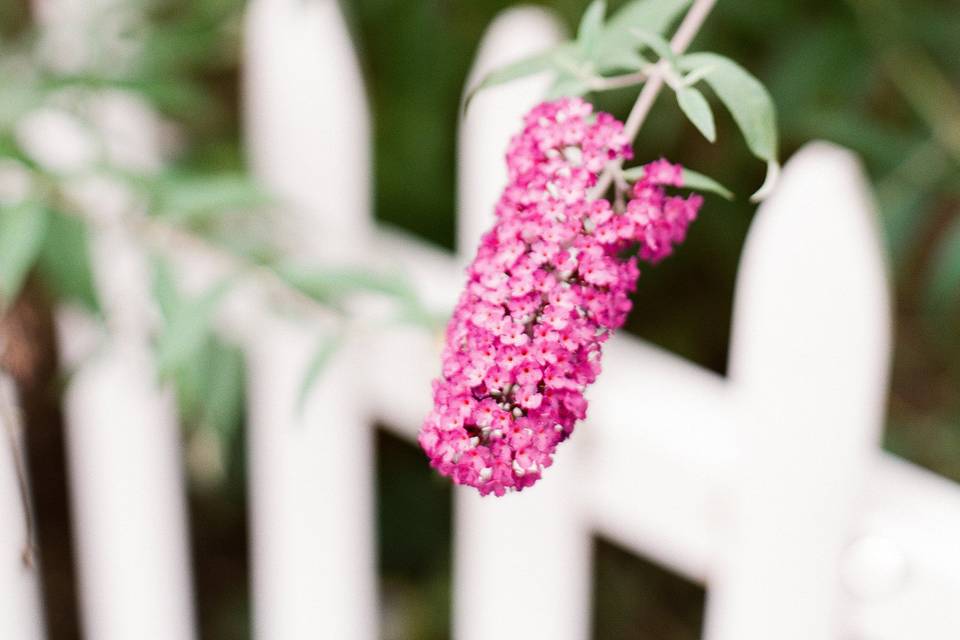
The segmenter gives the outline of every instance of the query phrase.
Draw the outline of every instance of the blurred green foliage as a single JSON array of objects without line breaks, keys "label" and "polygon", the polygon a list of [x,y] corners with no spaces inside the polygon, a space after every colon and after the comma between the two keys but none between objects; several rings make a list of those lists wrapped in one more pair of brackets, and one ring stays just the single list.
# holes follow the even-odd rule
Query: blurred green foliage
[{"label": "blurred green foliage", "polygon": [[[888,244],[896,299],[897,338],[886,445],[891,450],[960,481],[960,14],[955,0],[721,0],[692,48],[719,52],[739,62],[768,86],[779,111],[782,160],[811,138],[829,139],[858,151],[873,182]],[[26,0],[0,0],[0,161],[15,163],[32,176],[26,205],[36,216],[26,220],[22,208],[0,207],[0,304],[9,302],[32,264],[49,295],[98,309],[90,267],[87,228],[58,193],[65,177],[43,170],[21,147],[13,128],[27,111],[71,95],[108,88],[134,92],[179,128],[182,144],[161,173],[123,176],[154,216],[261,266],[279,258],[269,247],[251,246],[243,217],[221,215],[263,203],[263,195],[245,175],[239,127],[239,52],[242,0],[128,0],[117,4],[142,16],[113,35],[138,44],[123,61],[105,54],[81,73],[56,71],[39,58]],[[376,216],[446,247],[453,244],[456,128],[465,78],[484,28],[499,11],[519,3],[508,0],[352,0],[342,3],[361,53],[375,122]],[[764,168],[752,158],[727,113],[716,111],[717,144],[708,144],[664,93],[637,141],[638,161],[665,155],[715,178],[740,196],[731,202],[711,196],[684,249],[661,267],[645,269],[628,330],[717,371],[724,371],[737,260],[754,208],[744,198],[762,182]],[[196,489],[192,504],[203,638],[237,638],[247,634],[244,554],[241,391],[244,379],[238,353],[195,322],[196,307],[165,279],[160,265],[156,285],[167,332],[171,325],[195,327],[183,335],[161,331],[157,347],[167,352],[186,424],[211,427],[230,456],[222,485]],[[433,615],[446,599],[449,552],[449,492],[432,486],[422,461],[396,442],[381,441],[381,564],[389,597],[414,620],[403,638],[442,638],[447,618]],[[657,582],[622,573],[623,553],[598,546],[598,612],[636,601]],[[554,9],[573,33],[587,4],[586,0],[541,0],[536,3]],[[292,286],[319,299],[343,284],[328,274]],[[598,106],[623,117],[636,89],[603,93]],[[655,636],[614,621],[596,630],[602,640]],[[689,638],[689,625],[662,620],[658,640]],[[659,605],[644,616],[677,616]],[[697,591],[676,597],[689,604],[701,598]],[[97,168],[123,174],[122,166]],[[611,12],[625,3],[611,0]]]}]

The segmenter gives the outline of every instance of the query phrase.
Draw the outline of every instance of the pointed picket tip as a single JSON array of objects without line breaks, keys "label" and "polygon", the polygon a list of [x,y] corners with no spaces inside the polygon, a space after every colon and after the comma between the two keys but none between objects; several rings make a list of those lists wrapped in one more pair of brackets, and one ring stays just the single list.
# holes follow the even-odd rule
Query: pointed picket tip
[{"label": "pointed picket tip", "polygon": [[[768,376],[780,369],[801,367],[820,380],[836,377],[842,370],[849,374],[886,371],[891,338],[890,294],[878,221],[866,177],[854,154],[830,143],[817,142],[806,145],[786,163],[776,188],[757,213],[742,255],[737,291],[731,368],[732,376],[749,375]],[[837,366],[843,361],[849,364],[849,370]]]},{"label": "pointed picket tip", "polygon": [[[457,246],[462,262],[472,256],[482,235],[494,220],[494,207],[507,181],[507,172],[504,156],[511,137],[521,128],[523,115],[546,95],[551,79],[548,74],[540,73],[486,89],[471,98],[470,110],[461,116],[458,143],[458,191]],[[564,28],[554,13],[538,7],[522,6],[504,11],[493,20],[484,35],[465,87],[467,94],[491,71],[556,45],[565,38]]]}]

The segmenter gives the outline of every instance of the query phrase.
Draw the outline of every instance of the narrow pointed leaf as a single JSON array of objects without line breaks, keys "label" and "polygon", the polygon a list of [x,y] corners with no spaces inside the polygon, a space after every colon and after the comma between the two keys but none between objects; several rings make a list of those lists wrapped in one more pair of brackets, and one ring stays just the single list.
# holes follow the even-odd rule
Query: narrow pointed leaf
[{"label": "narrow pointed leaf", "polygon": [[605,0],[593,0],[593,2],[589,5],[582,18],[578,28],[577,41],[583,51],[589,54],[601,36],[603,25],[603,21],[606,11],[606,4]]},{"label": "narrow pointed leaf", "polygon": [[682,111],[710,143],[715,142],[716,136],[714,118],[709,104],[700,91],[690,87],[678,89],[676,95],[678,103]]},{"label": "narrow pointed leaf", "polygon": [[550,100],[565,97],[574,97],[581,96],[589,92],[589,88],[585,82],[579,78],[568,76],[559,76],[547,92],[546,98]]},{"label": "narrow pointed leaf", "polygon": [[732,200],[734,196],[733,192],[723,185],[712,178],[701,173],[685,168],[683,170],[683,188],[714,193],[728,200]]},{"label": "narrow pointed leaf", "polygon": [[174,315],[182,303],[181,297],[176,285],[169,263],[160,257],[155,257],[153,261],[153,272],[152,291],[154,299],[165,320],[169,321]]},{"label": "narrow pointed leaf", "polygon": [[[714,193],[726,199],[731,200],[734,198],[733,192],[717,181],[701,173],[691,170],[687,168],[683,168],[682,172],[683,180],[683,188]],[[623,174],[628,181],[634,181],[642,178],[644,174],[644,169],[642,165],[625,170]]]},{"label": "narrow pointed leaf", "polygon": [[598,68],[602,73],[616,67],[624,51],[635,50],[637,41],[631,30],[638,29],[663,35],[690,3],[690,0],[635,0],[627,3],[609,18],[604,28],[603,33],[595,48],[593,58]]},{"label": "narrow pointed leaf", "polygon": [[210,325],[218,306],[233,284],[233,279],[229,278],[215,285],[196,300],[185,301],[176,309],[160,337],[157,347],[157,366],[162,378],[168,378],[179,368],[191,360],[202,347],[210,331]]},{"label": "narrow pointed leaf", "polygon": [[308,365],[299,391],[296,405],[298,412],[302,412],[313,388],[319,380],[330,361],[342,345],[343,337],[341,331],[321,339]]},{"label": "narrow pointed leaf", "polygon": [[39,255],[48,225],[48,213],[41,203],[28,201],[17,205],[0,209],[0,307],[6,306],[16,298],[26,277]]},{"label": "narrow pointed leaf", "polygon": [[216,431],[226,444],[236,433],[240,425],[243,411],[244,367],[243,353],[240,349],[214,340],[208,350],[206,394],[201,409],[201,424]]},{"label": "narrow pointed leaf", "polygon": [[49,214],[49,224],[39,256],[38,269],[45,283],[58,298],[78,303],[94,313],[99,313],[100,308],[92,273],[88,233],[84,224],[78,219],[54,211]]},{"label": "narrow pointed leaf", "polygon": [[755,197],[768,193],[778,172],[778,139],[775,106],[767,90],[756,78],[733,61],[714,53],[693,53],[680,57],[677,64],[682,70],[691,71],[705,67],[711,68],[703,77],[730,112],[742,133],[749,149],[757,157],[768,163],[768,178]]},{"label": "narrow pointed leaf", "polygon": [[675,66],[677,58],[672,49],[669,42],[659,33],[639,28],[631,29],[632,34],[636,40],[654,52],[661,60],[667,60],[670,64]]},{"label": "narrow pointed leaf", "polygon": [[464,111],[468,107],[470,102],[479,91],[542,72],[557,69],[560,57],[564,55],[577,57],[571,43],[566,43],[521,59],[492,71],[485,76],[473,87],[468,90],[464,102]]}]

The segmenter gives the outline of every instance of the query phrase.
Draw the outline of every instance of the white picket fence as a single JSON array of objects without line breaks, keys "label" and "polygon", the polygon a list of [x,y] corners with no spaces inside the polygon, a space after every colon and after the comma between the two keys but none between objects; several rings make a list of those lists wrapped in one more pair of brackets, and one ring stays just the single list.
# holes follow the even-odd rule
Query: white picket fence
[{"label": "white picket fence", "polygon": [[[729,377],[723,378],[634,338],[618,335],[605,350],[603,375],[590,394],[590,416],[537,488],[500,499],[481,499],[471,490],[455,490],[453,636],[459,640],[501,638],[584,640],[590,633],[591,535],[602,535],[708,588],[705,636],[708,640],[955,640],[960,628],[960,487],[880,450],[892,340],[888,285],[873,206],[858,162],[848,151],[815,142],[787,162],[780,185],[753,221],[737,284]],[[270,311],[271,301],[255,279],[234,291],[219,317],[220,329],[248,353],[250,503],[255,637],[259,640],[370,640],[378,635],[373,508],[372,425],[382,421],[412,441],[429,405],[429,381],[438,369],[439,341],[416,328],[355,327],[300,413],[293,402],[323,319]],[[370,130],[359,68],[335,0],[252,0],[246,24],[245,115],[251,167],[291,207],[279,224],[295,255],[378,264],[407,274],[435,310],[450,309],[462,283],[462,268],[492,217],[492,205],[505,179],[502,157],[508,136],[545,87],[543,78],[522,81],[481,94],[461,126],[458,254],[449,255],[405,234],[376,226],[370,214]],[[188,640],[196,637],[187,540],[181,446],[170,392],[158,388],[147,355],[153,321],[144,252],[122,227],[106,224],[96,239],[97,282],[107,310],[109,332],[71,308],[59,312],[60,342],[68,363],[77,368],[65,397],[69,467],[84,633],[90,640]],[[0,451],[0,639],[43,639],[36,574],[22,565],[22,511],[8,448]],[[474,73],[550,44],[563,34],[555,19],[537,8],[508,11],[489,28]],[[185,287],[201,291],[226,270],[185,246],[169,246]]]}]

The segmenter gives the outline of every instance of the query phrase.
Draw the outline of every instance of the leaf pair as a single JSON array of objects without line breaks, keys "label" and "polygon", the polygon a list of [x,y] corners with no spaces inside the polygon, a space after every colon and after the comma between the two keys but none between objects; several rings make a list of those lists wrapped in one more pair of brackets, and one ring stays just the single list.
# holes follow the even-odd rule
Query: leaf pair
[{"label": "leaf pair", "polygon": [[[676,55],[663,34],[689,4],[689,0],[637,0],[628,3],[605,23],[606,1],[594,0],[587,8],[579,25],[576,40],[564,43],[491,72],[466,94],[465,108],[478,91],[540,72],[552,71],[558,76],[548,96],[578,95],[603,87],[604,74],[617,70],[637,71],[650,64],[641,53],[643,48],[651,49],[668,69],[668,84],[675,90],[678,107],[710,143],[716,140],[716,125],[711,107],[703,93],[693,85],[705,81],[732,115],[752,153],[767,164],[767,173],[764,183],[751,198],[756,201],[766,196],[772,188],[779,171],[776,114],[772,99],[762,84],[741,66],[726,57],[707,52]],[[635,82],[630,75],[616,78]],[[610,82],[606,87],[627,85]]]},{"label": "leaf pair", "polygon": [[18,296],[31,269],[36,268],[46,284],[58,298],[77,303],[96,313],[99,309],[91,267],[87,229],[82,222],[50,209],[41,201],[27,200],[16,205],[0,208],[0,311],[10,305]]},{"label": "leaf pair", "polygon": [[[762,186],[752,197],[754,201],[763,199],[769,192],[779,172],[776,113],[773,101],[765,87],[752,75],[730,59],[714,53],[700,52],[683,55],[676,62],[680,69],[691,73],[708,84],[731,114],[753,155],[767,163],[767,176]],[[691,120],[702,132],[706,129],[711,135],[704,134],[712,143],[714,131],[712,113],[707,116],[704,112],[709,113],[709,106],[698,91],[697,98],[688,94],[682,97],[678,91],[678,101]]]},{"label": "leaf pair", "polygon": [[592,81],[601,79],[603,74],[616,70],[635,71],[649,63],[636,52],[636,40],[631,31],[638,28],[655,33],[663,33],[689,4],[691,0],[634,0],[626,4],[605,23],[606,1],[594,0],[586,11],[580,23],[576,40],[566,42],[490,72],[465,94],[465,109],[479,91],[542,72],[551,71],[558,76],[550,92],[552,96],[580,95],[590,90]]}]

